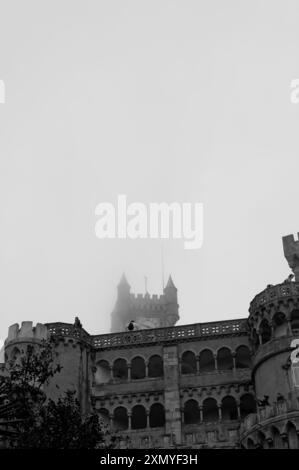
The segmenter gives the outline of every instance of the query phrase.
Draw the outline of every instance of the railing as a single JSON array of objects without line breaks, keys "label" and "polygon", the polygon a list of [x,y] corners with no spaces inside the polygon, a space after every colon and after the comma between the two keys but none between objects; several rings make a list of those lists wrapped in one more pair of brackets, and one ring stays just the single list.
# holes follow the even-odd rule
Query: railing
[{"label": "railing", "polygon": [[195,324],[171,327],[154,329],[139,330],[135,332],[114,333],[112,334],[92,336],[92,345],[97,348],[104,348],[124,346],[139,344],[146,344],[156,342],[166,342],[179,340],[200,338],[208,336],[224,335],[228,335],[246,332],[246,320],[240,319],[242,320],[235,320],[219,322],[215,322],[200,324]]},{"label": "railing", "polygon": [[211,336],[229,335],[247,332],[247,321],[243,319],[214,322],[199,324],[193,324],[180,326],[152,329],[148,329],[129,332],[123,332],[92,336],[87,333],[83,328],[79,328],[73,325],[61,323],[47,324],[48,330],[51,336],[71,337],[77,339],[82,339],[88,342],[92,346],[96,348],[106,348],[135,345],[138,344],[173,341]]},{"label": "railing", "polygon": [[74,325],[63,323],[54,323],[50,324],[46,324],[48,331],[49,332],[51,336],[63,336],[72,337],[76,339],[84,339],[88,341],[90,340],[90,336],[82,327],[78,327]]},{"label": "railing", "polygon": [[299,282],[285,282],[274,286],[270,286],[260,293],[255,296],[250,305],[250,311],[255,309],[260,306],[265,305],[274,301],[282,298],[286,298],[295,296],[299,296]]},{"label": "railing", "polygon": [[241,432],[246,432],[250,430],[254,426],[257,424],[260,424],[269,419],[273,417],[279,416],[292,411],[299,411],[299,406],[295,406],[293,402],[284,401],[271,406],[259,407],[257,413],[253,413],[246,416],[243,421],[241,425]]}]

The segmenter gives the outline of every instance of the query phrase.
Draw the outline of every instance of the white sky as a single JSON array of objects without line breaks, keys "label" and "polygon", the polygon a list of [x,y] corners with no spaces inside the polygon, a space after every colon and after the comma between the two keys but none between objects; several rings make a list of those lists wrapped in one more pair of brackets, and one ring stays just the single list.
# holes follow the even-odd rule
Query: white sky
[{"label": "white sky", "polygon": [[0,107],[0,337],[5,337],[10,324],[24,320],[73,322],[78,315],[85,328],[92,334],[108,332],[117,284],[124,270],[134,292],[143,292],[146,274],[150,293],[161,293],[160,243],[156,241],[100,241],[94,234],[95,206],[102,201],[116,202],[118,194],[127,194],[129,202],[203,202],[205,207],[204,246],[198,251],[185,251],[181,240],[165,242],[165,272],[171,273],[178,288],[181,323],[188,323],[246,317],[250,300],[269,283],[278,283],[287,277],[289,270],[282,252],[281,236],[298,231],[299,106],[290,103],[290,81],[299,77],[299,1],[215,0],[56,1],[0,1],[0,77],[6,84],[6,103]]}]

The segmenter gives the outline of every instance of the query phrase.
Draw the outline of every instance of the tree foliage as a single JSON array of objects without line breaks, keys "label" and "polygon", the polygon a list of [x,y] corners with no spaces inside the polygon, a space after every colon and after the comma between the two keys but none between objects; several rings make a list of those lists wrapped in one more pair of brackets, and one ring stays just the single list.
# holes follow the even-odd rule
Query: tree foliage
[{"label": "tree foliage", "polygon": [[74,391],[67,391],[56,401],[47,398],[46,388],[51,378],[61,371],[61,367],[54,359],[54,347],[49,341],[40,346],[36,347],[29,345],[25,351],[13,360],[9,361],[4,375],[0,377],[0,436],[4,425],[6,430],[5,434],[9,436],[9,447],[18,448],[49,448],[70,449],[83,448],[87,449],[105,445],[103,424],[99,422],[98,416],[94,413],[83,415],[79,402]]}]

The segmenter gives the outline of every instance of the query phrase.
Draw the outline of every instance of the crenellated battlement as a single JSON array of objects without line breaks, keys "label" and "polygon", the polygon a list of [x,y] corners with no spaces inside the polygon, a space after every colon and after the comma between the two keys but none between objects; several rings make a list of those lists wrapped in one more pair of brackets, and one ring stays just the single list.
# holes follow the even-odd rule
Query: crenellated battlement
[{"label": "crenellated battlement", "polygon": [[293,234],[292,234],[282,237],[284,254],[287,261],[295,276],[295,280],[299,283],[299,232],[297,235],[297,240],[295,240],[295,238]]},{"label": "crenellated battlement", "polygon": [[138,302],[150,305],[153,303],[165,304],[165,295],[159,295],[155,294],[151,295],[147,293],[145,294],[137,294],[131,293],[130,295],[130,299],[135,302]]},{"label": "crenellated battlement", "polygon": [[130,294],[130,308],[135,311],[138,310],[142,310],[156,312],[166,311],[166,303],[165,295],[159,295],[161,296],[156,295],[144,294],[146,295],[140,294]]},{"label": "crenellated battlement", "polygon": [[32,321],[23,321],[20,328],[18,323],[17,323],[10,326],[8,332],[8,336],[5,342],[6,347],[10,343],[16,341],[20,342],[22,341],[26,341],[30,340],[37,341],[47,340],[48,336],[48,330],[46,325],[38,323],[34,327]]}]

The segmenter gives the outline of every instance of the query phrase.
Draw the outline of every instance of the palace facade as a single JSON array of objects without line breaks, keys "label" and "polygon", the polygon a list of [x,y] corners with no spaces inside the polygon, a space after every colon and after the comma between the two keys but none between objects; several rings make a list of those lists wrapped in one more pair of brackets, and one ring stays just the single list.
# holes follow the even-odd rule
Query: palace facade
[{"label": "palace facade", "polygon": [[50,337],[54,338],[57,358],[63,369],[53,380],[46,391],[53,399],[64,390],[71,389],[76,390],[84,411],[96,410],[103,421],[118,437],[118,447],[126,448],[299,448],[299,384],[296,363],[291,362],[292,340],[299,338],[299,242],[291,235],[283,238],[284,253],[294,276],[277,285],[268,285],[266,289],[256,295],[249,305],[249,317],[231,320],[175,326],[179,318],[179,311],[176,286],[170,277],[162,296],[133,295],[124,275],[120,281],[115,309],[111,316],[111,334],[92,335],[85,331],[77,318],[74,325],[62,323],[32,325],[32,321],[11,325],[5,347],[6,358],[14,359],[24,352],[28,344],[39,344]]}]

